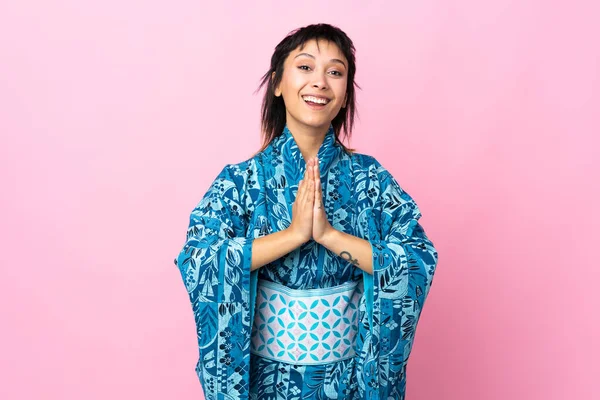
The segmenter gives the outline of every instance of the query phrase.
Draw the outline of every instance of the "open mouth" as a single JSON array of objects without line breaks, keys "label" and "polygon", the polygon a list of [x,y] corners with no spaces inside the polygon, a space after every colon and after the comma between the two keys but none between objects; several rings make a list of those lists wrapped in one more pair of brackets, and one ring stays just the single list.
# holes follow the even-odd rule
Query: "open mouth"
[{"label": "open mouth", "polygon": [[324,106],[330,102],[330,100],[325,98],[318,97],[312,96],[302,96],[303,100],[309,105],[318,106]]}]

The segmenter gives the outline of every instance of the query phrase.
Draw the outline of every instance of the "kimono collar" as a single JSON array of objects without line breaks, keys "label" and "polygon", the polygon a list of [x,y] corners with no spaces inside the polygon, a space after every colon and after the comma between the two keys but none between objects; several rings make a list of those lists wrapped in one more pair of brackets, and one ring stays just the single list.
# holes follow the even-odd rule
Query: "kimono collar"
[{"label": "kimono collar", "polygon": [[[274,151],[273,155],[280,155],[283,161],[285,173],[289,185],[297,185],[299,181],[303,177],[306,167],[306,162],[291,132],[286,124],[281,135],[274,139],[272,143]],[[339,154],[342,149],[340,144],[336,142],[335,131],[331,123],[325,135],[324,140],[319,149],[317,156],[319,160],[319,165],[321,178],[324,179],[333,161],[338,158]]]}]

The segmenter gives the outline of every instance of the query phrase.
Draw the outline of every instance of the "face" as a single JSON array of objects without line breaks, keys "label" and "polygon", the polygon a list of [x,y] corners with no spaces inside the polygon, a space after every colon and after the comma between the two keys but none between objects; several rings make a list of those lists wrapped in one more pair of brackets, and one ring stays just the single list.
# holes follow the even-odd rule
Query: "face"
[{"label": "face", "polygon": [[282,80],[275,90],[275,96],[282,96],[286,107],[287,124],[291,131],[297,130],[322,131],[327,129],[342,107],[346,107],[347,72],[348,62],[336,44],[320,39],[318,48],[316,40],[310,40],[302,49],[298,48],[291,52],[285,60]]}]

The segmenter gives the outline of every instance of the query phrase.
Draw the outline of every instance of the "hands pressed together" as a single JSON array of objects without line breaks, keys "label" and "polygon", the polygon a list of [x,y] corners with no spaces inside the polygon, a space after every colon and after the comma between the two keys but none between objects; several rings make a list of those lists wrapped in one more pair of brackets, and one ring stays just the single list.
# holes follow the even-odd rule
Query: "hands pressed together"
[{"label": "hands pressed together", "polygon": [[299,183],[296,199],[292,207],[292,221],[289,229],[295,233],[304,242],[312,239],[320,244],[327,235],[335,230],[330,223],[325,212],[323,204],[323,197],[320,178],[320,172],[318,162],[318,158],[315,157],[308,160],[306,164],[306,170],[303,178]]}]

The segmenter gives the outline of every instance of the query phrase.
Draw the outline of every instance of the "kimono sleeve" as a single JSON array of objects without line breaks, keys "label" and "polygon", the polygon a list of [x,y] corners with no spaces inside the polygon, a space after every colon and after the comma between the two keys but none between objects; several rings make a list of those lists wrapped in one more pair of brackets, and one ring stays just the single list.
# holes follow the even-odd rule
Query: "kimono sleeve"
[{"label": "kimono sleeve", "polygon": [[416,302],[420,312],[430,289],[438,260],[438,254],[432,242],[427,236],[419,220],[422,215],[418,206],[411,196],[402,189],[394,177],[384,168],[380,167],[379,179],[380,183],[380,192],[377,209],[377,219],[379,223],[380,238],[371,240],[373,251],[373,267],[374,275],[378,275],[379,288],[385,298],[387,293],[392,298],[398,294],[409,295]]},{"label": "kimono sleeve", "polygon": [[372,247],[373,284],[372,323],[373,349],[376,361],[372,368],[370,389],[377,393],[376,398],[404,398],[406,371],[406,366],[413,344],[418,321],[431,286],[438,259],[438,253],[419,222],[421,213],[416,203],[408,193],[403,190],[391,174],[380,164],[376,162],[377,176],[380,191],[374,210],[374,218],[375,226],[369,239]]},{"label": "kimono sleeve", "polygon": [[207,400],[224,398],[233,399],[247,398],[249,383],[250,344],[249,287],[253,238],[246,237],[246,227],[239,186],[243,187],[233,169],[228,165],[222,170],[191,214],[185,243],[175,260],[187,290],[194,314],[197,331],[199,354],[196,371]]}]

